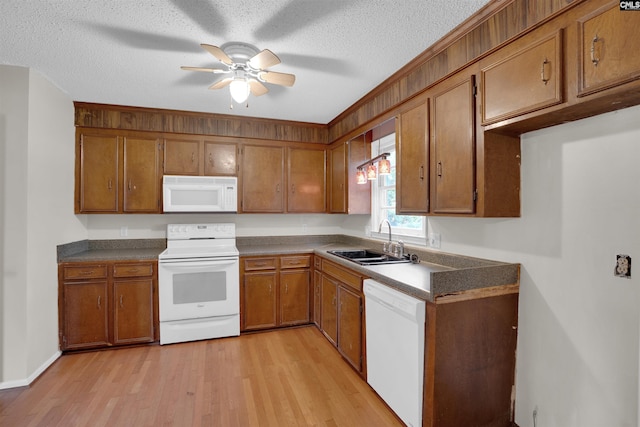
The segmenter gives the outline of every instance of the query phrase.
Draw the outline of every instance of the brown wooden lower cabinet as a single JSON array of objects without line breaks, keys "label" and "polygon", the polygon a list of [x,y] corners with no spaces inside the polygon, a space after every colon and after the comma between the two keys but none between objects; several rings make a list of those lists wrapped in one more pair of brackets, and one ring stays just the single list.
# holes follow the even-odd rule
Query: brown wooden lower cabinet
[{"label": "brown wooden lower cabinet", "polygon": [[476,294],[475,298],[463,299],[458,296],[444,297],[436,303],[427,303],[425,360],[423,407],[423,427],[463,426],[512,427],[513,391],[515,375],[515,358],[518,318],[518,291],[516,286],[504,288],[503,294],[493,295]]},{"label": "brown wooden lower cabinet", "polygon": [[241,257],[241,331],[261,330],[284,326],[290,326],[310,323],[311,255],[285,255],[281,256],[271,256]]},{"label": "brown wooden lower cabinet", "polygon": [[363,302],[362,286],[363,276],[355,272],[323,258],[320,258],[320,285],[319,290],[320,294],[320,329],[327,338],[338,350],[344,358],[361,376],[365,375]]},{"label": "brown wooden lower cabinet", "polygon": [[60,347],[61,351],[104,347],[151,342],[157,340],[158,313],[157,304],[157,262],[127,261],[97,263],[63,263],[59,265],[59,329]]}]

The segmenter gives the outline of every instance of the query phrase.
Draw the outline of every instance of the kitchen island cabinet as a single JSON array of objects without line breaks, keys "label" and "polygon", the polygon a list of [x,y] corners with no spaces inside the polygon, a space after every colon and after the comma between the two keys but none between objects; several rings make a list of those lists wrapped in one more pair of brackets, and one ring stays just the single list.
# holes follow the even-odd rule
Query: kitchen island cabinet
[{"label": "kitchen island cabinet", "polygon": [[157,341],[157,262],[129,261],[110,261],[102,263],[59,263],[59,328],[60,347],[61,351],[106,347]]}]

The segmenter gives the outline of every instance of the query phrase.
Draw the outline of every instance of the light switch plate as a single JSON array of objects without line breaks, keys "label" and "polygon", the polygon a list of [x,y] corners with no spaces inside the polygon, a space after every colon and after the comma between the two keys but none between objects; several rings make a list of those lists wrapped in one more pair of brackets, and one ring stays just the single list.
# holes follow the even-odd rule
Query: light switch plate
[{"label": "light switch plate", "polygon": [[429,246],[432,248],[440,248],[441,241],[441,237],[439,233],[430,233],[429,236]]}]

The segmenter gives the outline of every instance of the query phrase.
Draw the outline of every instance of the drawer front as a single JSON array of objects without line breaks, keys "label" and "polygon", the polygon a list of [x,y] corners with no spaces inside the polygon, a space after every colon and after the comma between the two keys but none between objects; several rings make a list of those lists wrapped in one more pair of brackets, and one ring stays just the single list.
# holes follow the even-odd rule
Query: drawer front
[{"label": "drawer front", "polygon": [[322,269],[323,273],[327,274],[337,279],[342,283],[347,285],[357,291],[362,293],[362,282],[363,278],[362,276],[343,267],[330,261],[322,259]]},{"label": "drawer front", "polygon": [[152,263],[141,263],[137,264],[114,264],[113,269],[113,277],[117,278],[124,277],[143,277],[152,276],[154,271]]},{"label": "drawer front", "polygon": [[262,257],[260,258],[252,258],[244,259],[244,271],[263,270],[273,270],[277,269],[277,257]]},{"label": "drawer front", "polygon": [[299,255],[295,256],[284,256],[280,257],[281,263],[280,265],[282,269],[299,268],[309,268],[311,265],[311,255]]},{"label": "drawer front", "polygon": [[77,266],[63,266],[63,279],[88,279],[107,278],[107,265],[103,264],[89,264],[85,266],[75,265]]}]

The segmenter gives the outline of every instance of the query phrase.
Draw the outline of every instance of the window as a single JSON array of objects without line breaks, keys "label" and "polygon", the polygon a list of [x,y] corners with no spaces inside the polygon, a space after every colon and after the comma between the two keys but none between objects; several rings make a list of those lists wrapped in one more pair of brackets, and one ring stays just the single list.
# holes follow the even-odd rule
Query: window
[{"label": "window", "polygon": [[388,238],[388,231],[385,225],[378,234],[378,225],[387,218],[392,227],[392,236],[394,241],[399,239],[407,242],[425,244],[426,234],[426,220],[424,216],[397,215],[395,211],[396,201],[396,167],[395,132],[372,142],[372,157],[385,152],[390,152],[389,158],[391,165],[391,174],[380,176],[371,184],[372,203],[371,218],[372,236],[382,238]]}]

